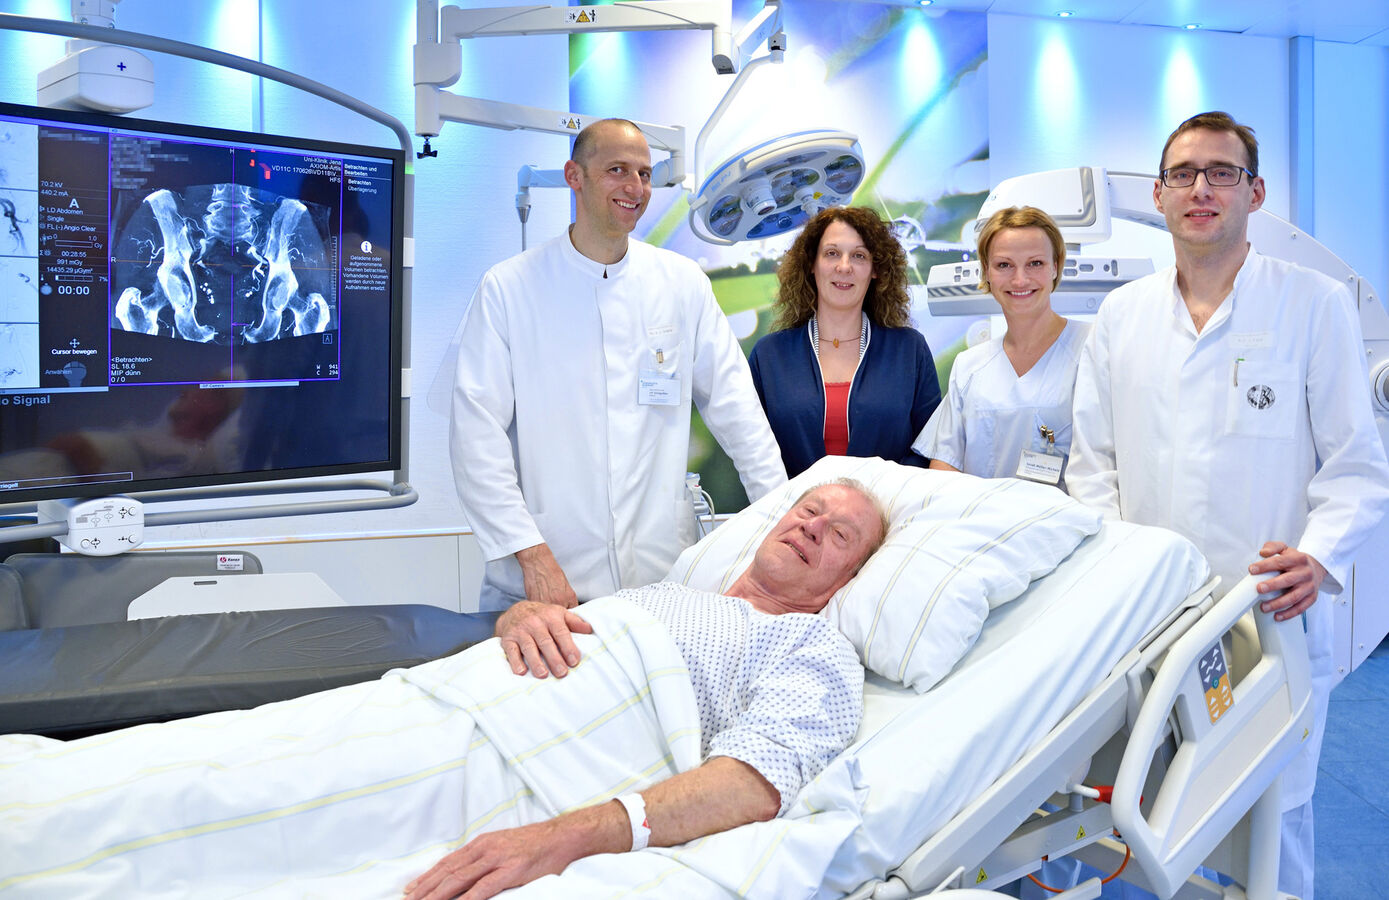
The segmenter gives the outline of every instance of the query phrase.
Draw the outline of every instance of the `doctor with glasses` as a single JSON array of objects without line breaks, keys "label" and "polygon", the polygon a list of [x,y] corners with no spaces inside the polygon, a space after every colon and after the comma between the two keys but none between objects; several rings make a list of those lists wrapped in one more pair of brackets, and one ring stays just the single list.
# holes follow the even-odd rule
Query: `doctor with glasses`
[{"label": "doctor with glasses", "polygon": [[1344,285],[1322,274],[1259,253],[1248,241],[1248,217],[1262,206],[1266,192],[1253,131],[1220,111],[1188,118],[1167,139],[1153,196],[1172,236],[1176,265],[1115,289],[1102,304],[1079,365],[1074,404],[1074,439],[1067,481],[1071,495],[1117,519],[1172,528],[1201,548],[1227,591],[1246,575],[1258,575],[1262,609],[1281,621],[1305,615],[1315,717],[1314,730],[1283,778],[1284,817],[1278,889],[1310,900],[1313,895],[1313,840],[1311,802],[1329,694],[1334,682],[1332,596],[1348,586],[1353,558],[1389,506],[1389,470],[1371,409],[1366,361],[1355,303]]}]

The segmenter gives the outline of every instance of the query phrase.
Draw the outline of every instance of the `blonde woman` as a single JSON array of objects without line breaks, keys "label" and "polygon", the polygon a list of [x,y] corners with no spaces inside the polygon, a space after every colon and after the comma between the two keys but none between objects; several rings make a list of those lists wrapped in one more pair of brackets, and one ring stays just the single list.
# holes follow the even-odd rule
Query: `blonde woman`
[{"label": "blonde woman", "polygon": [[979,234],[978,253],[982,264],[981,285],[998,301],[1008,326],[1005,335],[959,353],[952,366],[946,398],[913,443],[913,450],[930,459],[932,468],[960,471],[984,477],[1023,477],[1064,487],[1063,470],[1071,439],[1071,404],[1079,356],[1091,326],[1066,319],[1051,309],[1051,294],[1060,281],[1065,258],[1065,243],[1055,222],[1042,210],[1032,207],[1013,207],[994,212]]}]

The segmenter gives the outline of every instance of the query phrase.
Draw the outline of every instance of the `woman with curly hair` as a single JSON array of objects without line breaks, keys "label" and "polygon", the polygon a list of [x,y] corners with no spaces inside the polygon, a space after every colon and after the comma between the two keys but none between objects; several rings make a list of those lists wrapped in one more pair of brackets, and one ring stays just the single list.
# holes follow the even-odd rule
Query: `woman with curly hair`
[{"label": "woman with curly hair", "polygon": [[981,290],[989,291],[1001,307],[1007,327],[1005,335],[959,353],[951,369],[947,397],[913,445],[916,451],[931,458],[931,467],[962,471],[982,477],[1021,477],[1063,486],[1062,473],[1071,440],[1071,410],[1078,360],[1091,326],[1059,316],[1051,306],[1051,294],[1060,281],[1065,259],[1064,239],[1054,221],[1043,211],[1034,207],[1015,207],[997,210],[979,231],[978,254],[981,264]]},{"label": "woman with curly hair", "polygon": [[794,476],[825,455],[875,456],[923,467],[928,461],[912,451],[911,444],[942,399],[934,361],[923,336],[910,325],[906,254],[878,213],[862,207],[835,207],[820,212],[806,224],[779,266],[776,329],[758,341],[749,357],[753,380],[782,453],[788,476]]}]

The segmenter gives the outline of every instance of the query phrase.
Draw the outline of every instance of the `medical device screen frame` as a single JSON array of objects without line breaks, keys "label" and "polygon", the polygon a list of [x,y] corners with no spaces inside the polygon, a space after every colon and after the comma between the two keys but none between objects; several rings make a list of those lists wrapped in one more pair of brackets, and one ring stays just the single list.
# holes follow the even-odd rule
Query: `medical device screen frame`
[{"label": "medical device screen frame", "polygon": [[399,150],[0,103],[0,504],[401,469],[401,388],[405,158]]}]

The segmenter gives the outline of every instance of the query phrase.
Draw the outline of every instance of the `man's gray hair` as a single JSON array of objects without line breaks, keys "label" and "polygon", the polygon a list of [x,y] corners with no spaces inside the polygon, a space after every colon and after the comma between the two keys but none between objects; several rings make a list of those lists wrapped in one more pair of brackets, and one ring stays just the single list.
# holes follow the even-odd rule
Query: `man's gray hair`
[{"label": "man's gray hair", "polygon": [[885,541],[890,525],[889,517],[885,508],[877,496],[862,483],[856,479],[848,477],[840,477],[813,485],[796,498],[793,506],[818,489],[828,485],[837,485],[853,490],[868,499],[877,517],[880,526],[878,535],[859,564],[860,566],[879,550]]}]

